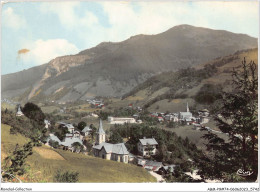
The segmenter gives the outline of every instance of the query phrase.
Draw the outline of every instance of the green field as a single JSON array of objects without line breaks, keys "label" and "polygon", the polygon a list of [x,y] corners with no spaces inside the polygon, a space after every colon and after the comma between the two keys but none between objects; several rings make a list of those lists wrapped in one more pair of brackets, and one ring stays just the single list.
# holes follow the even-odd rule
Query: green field
[{"label": "green field", "polygon": [[[84,155],[61,150],[54,150],[46,146],[32,148],[33,149],[34,154],[28,157],[27,162],[31,168],[27,176],[28,178],[30,175],[29,182],[53,182],[53,178],[57,171],[57,170],[61,169],[63,171],[67,170],[79,172],[79,182],[92,182],[90,183],[97,182],[105,183],[120,182],[138,183],[145,182],[156,182],[156,179],[152,176],[144,169],[131,164],[126,164],[102,159]],[[27,142],[28,139],[18,134],[16,135],[9,135],[10,126],[5,125],[1,124],[2,128],[1,131],[2,135],[1,152],[2,156],[1,160],[13,151],[17,142],[21,145]]]}]

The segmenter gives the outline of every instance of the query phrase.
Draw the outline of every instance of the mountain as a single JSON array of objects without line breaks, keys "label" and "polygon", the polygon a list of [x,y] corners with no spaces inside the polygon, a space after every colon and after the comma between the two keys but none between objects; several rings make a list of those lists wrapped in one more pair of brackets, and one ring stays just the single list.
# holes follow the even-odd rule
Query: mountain
[{"label": "mountain", "polygon": [[128,106],[131,102],[135,106],[142,106],[153,112],[167,112],[165,111],[177,112],[186,110],[187,101],[192,109],[197,109],[197,110],[210,107],[218,97],[221,91],[228,91],[232,89],[232,70],[241,70],[241,63],[245,58],[247,62],[254,61],[258,65],[258,50],[256,47],[255,49],[251,49],[239,51],[231,55],[216,58],[208,62],[196,66],[192,68],[182,69],[176,72],[164,72],[158,75],[156,75],[148,79],[144,82],[140,84],[128,93],[124,95],[122,100],[111,104],[109,108]]},{"label": "mountain", "polygon": [[104,42],[92,48],[82,51],[75,55],[64,56],[55,58],[48,63],[44,65],[12,74],[2,75],[2,98],[14,98],[19,101],[25,101],[29,100],[34,101],[47,100],[66,101],[85,100],[91,97],[100,96],[113,96],[120,97],[128,92],[138,85],[154,75],[169,71],[175,71],[185,68],[195,66],[221,56],[232,54],[238,50],[253,48],[257,47],[257,39],[244,34],[237,34],[221,30],[215,30],[187,25],[180,25],[172,28],[162,33],[155,35],[139,35],[131,37],[124,41],[116,43],[108,42]]}]

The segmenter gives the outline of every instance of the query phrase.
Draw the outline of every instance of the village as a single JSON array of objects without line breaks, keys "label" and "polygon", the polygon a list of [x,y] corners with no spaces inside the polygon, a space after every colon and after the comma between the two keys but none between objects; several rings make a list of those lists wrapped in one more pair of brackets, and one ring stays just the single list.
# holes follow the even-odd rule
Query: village
[{"label": "village", "polygon": [[[86,155],[90,155],[107,160],[133,164],[140,166],[149,171],[152,175],[156,177],[158,182],[165,182],[163,177],[167,174],[173,174],[175,169],[180,165],[176,164],[171,164],[157,161],[151,158],[157,154],[159,145],[155,138],[144,137],[138,140],[136,144],[138,150],[137,154],[130,153],[125,144],[125,142],[119,143],[109,143],[105,132],[103,128],[102,120],[99,117],[99,122],[98,126],[85,126],[80,129],[76,127],[71,123],[67,123],[60,121],[56,122],[53,126],[50,121],[46,119],[44,121],[45,127],[48,131],[48,136],[44,144],[53,148],[57,148],[70,151],[76,153],[82,153]],[[209,111],[206,109],[199,111],[195,118],[190,111],[187,103],[185,112],[173,113],[162,113],[158,112],[150,113],[149,116],[155,119],[160,123],[164,121],[177,123],[192,126],[194,130],[205,128],[205,124],[209,121]],[[116,117],[108,116],[107,120],[110,125],[141,124],[142,124],[142,120],[139,117],[139,113],[135,113],[132,117]],[[65,131],[63,136],[59,135],[50,128],[54,126]],[[23,116],[20,104],[17,109],[16,116]],[[105,105],[101,102],[96,102],[99,107]],[[143,111],[140,107],[137,107],[139,112]],[[98,118],[98,115],[90,114],[96,118]],[[186,174],[192,177],[193,175],[187,172]],[[95,102],[91,101],[91,103],[96,107]],[[187,159],[192,163],[193,159]],[[206,127],[209,131],[211,128]],[[197,179],[199,177],[193,176]]]}]

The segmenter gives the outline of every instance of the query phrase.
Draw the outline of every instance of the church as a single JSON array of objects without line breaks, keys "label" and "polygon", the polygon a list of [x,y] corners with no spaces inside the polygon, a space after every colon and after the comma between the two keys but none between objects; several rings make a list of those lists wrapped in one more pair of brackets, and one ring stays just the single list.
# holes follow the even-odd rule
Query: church
[{"label": "church", "polygon": [[21,108],[19,104],[17,111],[16,116],[23,116],[24,115],[22,111],[21,112]]},{"label": "church", "polygon": [[96,142],[94,147],[93,145],[93,152],[94,156],[109,160],[112,160],[120,162],[128,163],[129,161],[129,153],[127,149],[123,143],[114,144],[108,143],[105,142],[105,132],[103,129],[102,122],[101,118],[100,120],[99,129],[98,129],[96,137]]},{"label": "church", "polygon": [[189,111],[189,107],[187,102],[187,107],[186,112],[179,112],[179,120],[184,121],[189,121],[193,118],[192,115],[193,114]]}]

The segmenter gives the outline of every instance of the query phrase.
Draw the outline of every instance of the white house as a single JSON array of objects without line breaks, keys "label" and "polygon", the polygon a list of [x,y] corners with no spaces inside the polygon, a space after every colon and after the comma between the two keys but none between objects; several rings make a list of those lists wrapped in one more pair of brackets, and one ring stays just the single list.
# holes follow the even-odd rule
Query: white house
[{"label": "white house", "polygon": [[75,128],[74,127],[72,124],[65,124],[65,127],[67,127],[69,132],[72,133],[73,133]]},{"label": "white house", "polygon": [[93,146],[93,152],[96,157],[99,157],[104,159],[127,163],[129,162],[129,153],[127,149],[124,144],[124,143],[113,144],[107,143],[105,141],[105,132],[104,132],[101,119],[100,120],[99,130],[97,131],[96,144],[97,145]]},{"label": "white house", "polygon": [[111,124],[119,124],[132,123],[136,123],[136,122],[135,118],[120,117],[108,117],[108,122]]},{"label": "white house", "polygon": [[138,146],[138,151],[142,156],[146,156],[153,155],[156,153],[156,148],[158,145],[157,141],[153,138],[142,138],[144,139],[139,139]]},{"label": "white house", "polygon": [[80,138],[80,131],[76,130],[74,130],[73,135],[74,138]]},{"label": "white house", "polygon": [[81,132],[82,135],[85,136],[89,135],[92,130],[91,131],[90,127],[87,126],[85,127],[84,128]]},{"label": "white house", "polygon": [[83,144],[82,140],[81,140],[78,138],[73,137],[71,138],[67,138],[67,137],[59,144],[70,150],[73,150],[73,148],[72,144],[77,142],[81,144],[81,146],[82,144],[84,148],[85,146]]},{"label": "white house", "polygon": [[44,121],[45,125],[45,128],[48,129],[51,125],[50,121],[49,121],[45,119]]}]

